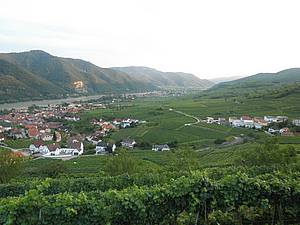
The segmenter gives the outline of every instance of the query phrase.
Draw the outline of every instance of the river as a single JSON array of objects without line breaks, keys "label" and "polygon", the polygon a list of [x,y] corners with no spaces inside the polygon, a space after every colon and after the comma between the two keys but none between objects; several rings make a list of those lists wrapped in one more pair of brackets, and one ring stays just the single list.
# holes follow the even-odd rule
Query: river
[{"label": "river", "polygon": [[5,109],[9,110],[15,108],[13,109],[18,109],[28,107],[34,105],[34,104],[40,106],[46,106],[50,104],[54,104],[71,103],[73,102],[82,100],[85,101],[93,99],[95,99],[105,96],[103,95],[96,95],[92,96],[87,96],[77,97],[73,97],[62,99],[43,100],[29,101],[12,103],[8,103],[0,104],[0,110],[4,110]]},{"label": "river", "polygon": [[[71,103],[77,101],[85,101],[100,98],[104,96],[107,96],[112,94],[108,94],[106,95],[99,95],[87,96],[77,97],[73,97],[62,99],[43,100],[29,101],[20,102],[12,103],[8,103],[0,104],[0,110],[8,109],[6,110],[15,109],[25,108],[34,105],[42,106],[46,106],[50,104],[54,104]],[[153,91],[151,92],[147,92],[131,93],[127,93],[125,94],[126,96],[130,95],[134,95],[138,97],[141,97],[145,95],[145,94],[149,94],[160,93],[160,91]]]}]

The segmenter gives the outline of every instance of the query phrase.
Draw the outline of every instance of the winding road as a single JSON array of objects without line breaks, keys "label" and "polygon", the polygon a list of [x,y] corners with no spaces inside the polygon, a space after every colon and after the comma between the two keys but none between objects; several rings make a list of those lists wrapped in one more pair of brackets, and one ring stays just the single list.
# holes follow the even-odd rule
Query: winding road
[{"label": "winding road", "polygon": [[188,126],[195,125],[201,122],[201,121],[198,117],[182,112],[183,111],[174,110],[171,108],[168,110],[185,116],[188,117],[192,118],[196,120],[196,122],[192,123],[184,124],[184,126]]}]

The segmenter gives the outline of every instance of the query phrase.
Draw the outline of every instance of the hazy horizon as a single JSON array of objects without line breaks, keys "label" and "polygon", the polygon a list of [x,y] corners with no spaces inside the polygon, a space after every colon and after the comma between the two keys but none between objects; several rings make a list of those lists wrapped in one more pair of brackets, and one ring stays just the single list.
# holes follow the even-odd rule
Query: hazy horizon
[{"label": "hazy horizon", "polygon": [[296,30],[300,17],[298,10],[300,3],[294,0],[288,1],[242,1],[232,0],[198,1],[194,0],[180,1],[155,1],[135,0],[90,1],[62,2],[57,0],[51,1],[42,1],[32,0],[21,2],[12,0],[1,3],[0,12],[0,52],[20,52],[39,49],[60,57],[78,58],[89,61],[101,67],[142,66],[150,67],[163,71],[168,71],[192,73],[203,79],[211,79],[219,77],[247,76],[263,72],[275,72],[294,67],[300,67],[300,63],[298,59],[300,31]]}]

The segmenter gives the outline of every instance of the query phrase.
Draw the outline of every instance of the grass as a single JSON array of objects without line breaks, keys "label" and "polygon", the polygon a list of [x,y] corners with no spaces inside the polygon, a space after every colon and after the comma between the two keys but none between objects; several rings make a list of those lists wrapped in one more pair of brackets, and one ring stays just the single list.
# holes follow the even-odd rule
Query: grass
[{"label": "grass", "polygon": [[30,139],[19,139],[15,140],[9,139],[4,142],[4,143],[8,145],[10,147],[15,149],[28,148],[32,142],[32,140]]}]

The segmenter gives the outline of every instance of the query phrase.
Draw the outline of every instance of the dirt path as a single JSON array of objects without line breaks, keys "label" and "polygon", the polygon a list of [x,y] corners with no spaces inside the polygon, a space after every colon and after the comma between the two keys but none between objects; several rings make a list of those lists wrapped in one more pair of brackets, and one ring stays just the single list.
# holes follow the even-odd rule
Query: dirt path
[{"label": "dirt path", "polygon": [[14,149],[10,147],[2,145],[0,145],[1,148],[4,148],[9,150],[13,152],[18,152],[25,156],[29,156],[29,154],[25,152],[24,153],[24,149]]},{"label": "dirt path", "polygon": [[192,123],[184,124],[184,126],[188,126],[195,125],[201,122],[201,121],[198,117],[185,113],[181,111],[170,109],[168,110],[182,115],[183,115],[187,117],[192,118],[196,120],[196,122]]}]

